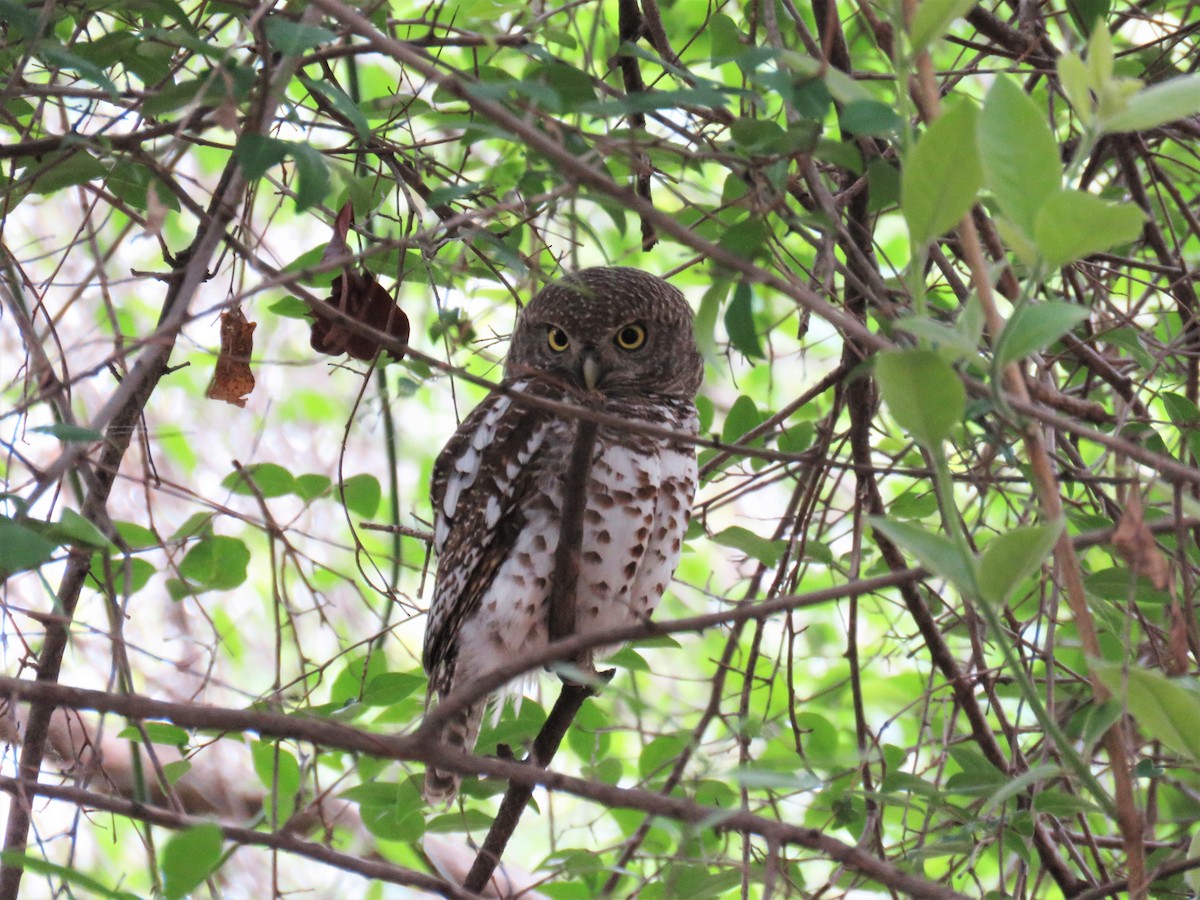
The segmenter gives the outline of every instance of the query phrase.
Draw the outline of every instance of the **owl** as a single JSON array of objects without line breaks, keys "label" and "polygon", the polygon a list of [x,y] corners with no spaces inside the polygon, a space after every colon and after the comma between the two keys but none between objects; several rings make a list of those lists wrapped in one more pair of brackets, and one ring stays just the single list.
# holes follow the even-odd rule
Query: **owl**
[{"label": "owl", "polygon": [[[694,445],[636,430],[643,423],[683,436],[695,436],[699,427],[694,402],[704,369],[694,336],[691,310],[679,291],[655,276],[632,268],[600,267],[582,270],[542,289],[519,314],[506,359],[502,385],[465,418],[436,460],[431,487],[437,572],[424,641],[423,660],[433,694],[442,699],[518,658],[543,650],[550,640],[548,602],[563,515],[564,483],[580,419],[570,413],[522,402],[527,396],[615,416],[630,426],[599,425],[585,490],[575,609],[576,634],[597,633],[646,619],[675,574],[698,477]],[[486,697],[447,722],[440,739],[464,753],[474,749],[487,703]],[[428,766],[424,792],[430,803],[449,803],[457,793],[459,777]]]}]

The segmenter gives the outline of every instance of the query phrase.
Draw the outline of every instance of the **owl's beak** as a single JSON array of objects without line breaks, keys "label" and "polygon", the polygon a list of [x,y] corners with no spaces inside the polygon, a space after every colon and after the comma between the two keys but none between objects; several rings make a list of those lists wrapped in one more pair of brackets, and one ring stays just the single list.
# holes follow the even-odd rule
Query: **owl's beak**
[{"label": "owl's beak", "polygon": [[591,352],[586,351],[582,354],[580,368],[583,381],[588,391],[595,390],[600,380],[602,373],[600,364],[592,354]]}]

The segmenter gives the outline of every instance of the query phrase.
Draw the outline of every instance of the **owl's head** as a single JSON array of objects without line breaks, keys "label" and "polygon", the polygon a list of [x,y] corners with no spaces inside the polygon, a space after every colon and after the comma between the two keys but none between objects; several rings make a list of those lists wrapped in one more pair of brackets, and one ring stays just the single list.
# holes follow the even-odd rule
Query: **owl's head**
[{"label": "owl's head", "polygon": [[704,366],[694,338],[691,309],[680,292],[664,280],[636,269],[621,267],[595,267],[574,273],[540,291],[520,313],[506,361],[505,376],[510,379],[528,376],[531,372],[546,373],[581,390],[597,390],[608,396],[649,394],[693,400],[699,387]]}]

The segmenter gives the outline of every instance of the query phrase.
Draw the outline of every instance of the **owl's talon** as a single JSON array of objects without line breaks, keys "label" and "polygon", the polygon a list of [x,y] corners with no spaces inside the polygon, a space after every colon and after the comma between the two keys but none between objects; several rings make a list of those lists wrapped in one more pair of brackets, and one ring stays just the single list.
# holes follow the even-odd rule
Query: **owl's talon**
[{"label": "owl's talon", "polygon": [[497,759],[509,761],[515,761],[516,757],[511,747],[505,743],[501,743],[497,745],[495,756]]}]

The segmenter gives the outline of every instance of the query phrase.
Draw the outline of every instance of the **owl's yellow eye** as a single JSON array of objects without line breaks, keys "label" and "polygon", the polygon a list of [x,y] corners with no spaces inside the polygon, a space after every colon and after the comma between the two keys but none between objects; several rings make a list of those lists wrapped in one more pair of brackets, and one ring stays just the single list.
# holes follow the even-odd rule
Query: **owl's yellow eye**
[{"label": "owl's yellow eye", "polygon": [[565,351],[569,347],[570,341],[569,337],[564,330],[556,326],[550,326],[547,335],[547,340],[549,348],[556,353],[560,353]]},{"label": "owl's yellow eye", "polygon": [[639,349],[646,341],[646,330],[641,324],[633,323],[620,328],[615,337],[615,341],[620,348],[631,351]]}]

